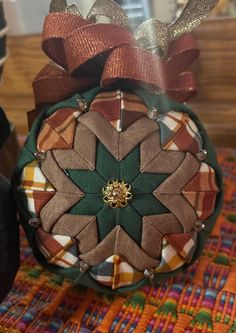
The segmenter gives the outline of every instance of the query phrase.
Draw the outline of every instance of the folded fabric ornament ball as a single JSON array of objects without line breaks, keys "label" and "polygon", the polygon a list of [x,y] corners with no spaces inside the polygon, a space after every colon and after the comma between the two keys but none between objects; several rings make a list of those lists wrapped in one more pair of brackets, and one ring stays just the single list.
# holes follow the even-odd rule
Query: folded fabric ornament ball
[{"label": "folded fabric ornament ball", "polygon": [[[12,286],[15,276],[19,266],[19,240],[18,223],[16,217],[16,209],[10,184],[5,177],[0,174],[0,302],[2,301],[10,290]],[[10,135],[10,126],[1,108],[0,110],[0,152],[2,152],[4,148],[6,141]],[[2,164],[5,162],[0,160],[0,170]],[[1,153],[1,158],[4,157]]]},{"label": "folded fabric ornament ball", "polygon": [[[193,263],[198,257],[219,213],[222,199],[222,185],[221,174],[212,145],[203,126],[194,113],[183,102],[193,95],[195,88],[192,73],[184,71],[197,57],[199,52],[191,36],[186,34],[205,17],[218,1],[189,1],[182,15],[175,24],[167,26],[156,20],[145,22],[133,36],[126,27],[127,17],[118,5],[112,1],[97,0],[86,19],[82,18],[76,5],[68,6],[62,1],[51,1],[51,14],[46,18],[43,40],[43,49],[54,62],[44,68],[34,82],[37,109],[28,116],[33,125],[26,144],[21,154],[14,177],[16,195],[21,219],[36,257],[43,266],[74,281],[104,292],[130,291],[149,283],[154,283],[178,273]],[[98,23],[100,15],[110,18],[110,24]]]}]

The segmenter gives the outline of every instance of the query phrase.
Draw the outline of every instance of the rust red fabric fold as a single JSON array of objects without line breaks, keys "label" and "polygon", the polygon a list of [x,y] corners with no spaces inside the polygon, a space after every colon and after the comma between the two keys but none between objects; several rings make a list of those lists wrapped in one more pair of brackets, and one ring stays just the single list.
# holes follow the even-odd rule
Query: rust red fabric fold
[{"label": "rust red fabric fold", "polygon": [[[77,15],[62,13],[51,13],[46,17],[44,29],[42,46],[45,53],[62,68],[51,65],[47,65],[38,75],[33,83],[36,106],[48,103],[55,103],[67,98],[77,92],[82,92],[100,84],[103,88],[123,79],[128,80],[149,89],[154,92],[166,92],[170,97],[182,102],[192,97],[196,91],[196,86],[192,73],[185,70],[198,58],[199,51],[191,35],[186,35],[170,44],[168,54],[165,59],[138,46],[132,34],[126,29],[120,26],[112,24],[95,24]],[[31,119],[35,117],[31,113]]]}]

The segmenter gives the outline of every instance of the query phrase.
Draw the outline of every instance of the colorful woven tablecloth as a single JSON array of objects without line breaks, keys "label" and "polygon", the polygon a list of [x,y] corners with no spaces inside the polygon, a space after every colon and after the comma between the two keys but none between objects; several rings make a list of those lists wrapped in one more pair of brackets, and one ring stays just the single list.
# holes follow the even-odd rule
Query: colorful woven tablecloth
[{"label": "colorful woven tablecloth", "polygon": [[161,283],[157,286],[146,287],[137,292],[115,297],[109,297],[84,288],[73,288],[69,282],[42,270],[38,265],[33,257],[23,233],[21,241],[22,251],[22,264],[12,291],[0,307],[0,333],[18,333],[22,332],[33,333],[106,333],[111,332],[120,333],[236,333],[236,151],[228,150],[220,150],[218,156],[224,172],[225,196],[225,201],[223,209],[210,238],[199,261],[190,269],[177,277]]}]

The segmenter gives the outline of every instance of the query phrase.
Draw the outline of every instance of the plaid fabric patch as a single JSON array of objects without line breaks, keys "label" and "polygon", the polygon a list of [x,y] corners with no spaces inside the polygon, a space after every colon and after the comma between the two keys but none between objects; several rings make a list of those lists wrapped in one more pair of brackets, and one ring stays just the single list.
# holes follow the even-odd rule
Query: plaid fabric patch
[{"label": "plaid fabric patch", "polygon": [[136,283],[143,279],[143,273],[139,272],[135,270],[126,262],[118,255],[114,255],[106,260],[106,261],[99,265],[90,269],[90,275],[97,281],[102,284],[110,287],[114,290],[123,287],[131,285]]},{"label": "plaid fabric patch", "polygon": [[107,92],[99,94],[94,100],[90,108],[91,111],[94,111],[99,113],[106,118],[115,129],[120,132],[126,129],[133,123],[142,117],[147,114],[148,110],[146,106],[139,97],[128,93],[119,91],[113,92]]},{"label": "plaid fabric patch", "polygon": [[158,273],[164,273],[168,272],[173,271],[181,267],[186,263],[190,262],[196,249],[197,243],[197,233],[193,233],[185,234],[176,234],[165,236],[163,239],[163,246],[162,251],[161,262],[159,266],[154,270]]},{"label": "plaid fabric patch", "polygon": [[161,139],[161,143],[164,150],[181,151],[186,151],[191,153],[196,154],[201,150],[203,145],[201,136],[196,125],[187,114],[173,111],[161,116],[158,120],[160,127]]},{"label": "plaid fabric patch", "polygon": [[73,267],[78,263],[78,253],[76,241],[72,238],[68,236],[56,235],[50,234],[45,232],[42,228],[37,228],[36,240],[37,244],[40,250],[43,254],[49,263],[54,264],[58,266],[66,268]]},{"label": "plaid fabric patch", "polygon": [[185,186],[182,192],[184,196],[195,209],[197,213],[198,219],[205,220],[213,213],[215,205],[216,197],[219,190],[216,183],[215,171],[211,167],[205,163],[201,163],[199,171],[195,177]]},{"label": "plaid fabric patch", "polygon": [[39,191],[55,191],[42,172],[39,165],[37,161],[33,161],[33,162],[27,165],[24,169],[22,173],[21,180],[21,186],[24,190]]},{"label": "plaid fabric patch", "polygon": [[43,152],[53,149],[73,149],[74,135],[78,117],[81,113],[73,109],[62,109],[52,115],[46,119],[38,137],[38,141],[37,145],[38,151]]},{"label": "plaid fabric patch", "polygon": [[52,197],[55,193],[55,189],[51,185],[43,174],[41,170],[37,161],[34,161],[25,167],[22,173],[21,179],[21,183],[19,189],[19,193],[25,196],[26,200],[26,204],[27,208],[32,215],[37,216],[42,208]]}]

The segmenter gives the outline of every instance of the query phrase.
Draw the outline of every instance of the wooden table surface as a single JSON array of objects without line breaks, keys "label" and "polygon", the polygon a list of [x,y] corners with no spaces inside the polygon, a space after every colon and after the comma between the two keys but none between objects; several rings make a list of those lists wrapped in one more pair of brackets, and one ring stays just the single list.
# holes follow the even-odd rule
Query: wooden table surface
[{"label": "wooden table surface", "polygon": [[[202,51],[201,56],[194,68],[198,85],[198,96],[192,100],[190,105],[203,121],[209,132],[211,137],[216,145],[227,147],[236,147],[236,41],[235,33],[236,29],[236,19],[231,20],[226,20],[210,21],[203,24],[195,33],[199,46]],[[5,68],[3,85],[0,90],[0,105],[4,107],[7,112],[9,119],[16,124],[18,134],[23,135],[27,133],[27,125],[26,112],[34,107],[33,93],[31,84],[33,79],[42,67],[47,63],[47,59],[41,50],[41,36],[24,36],[22,37],[13,37],[9,38],[9,47],[10,55]]]}]

